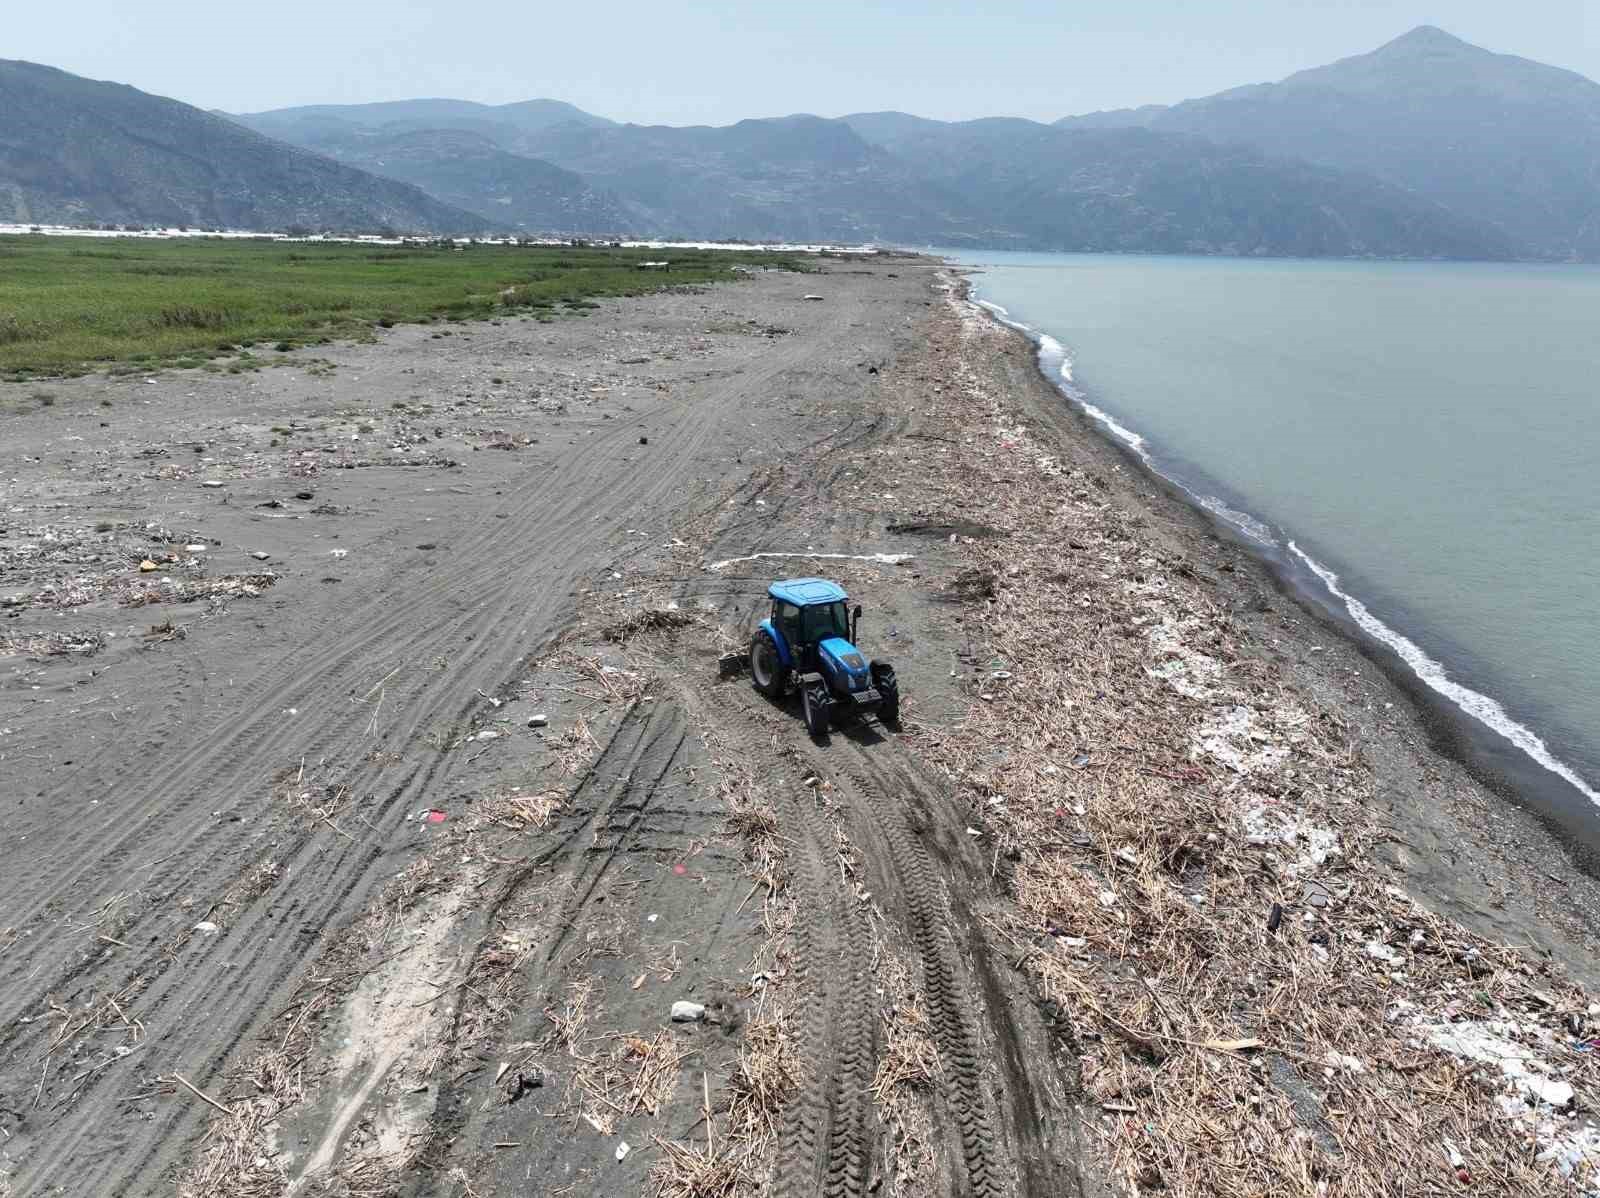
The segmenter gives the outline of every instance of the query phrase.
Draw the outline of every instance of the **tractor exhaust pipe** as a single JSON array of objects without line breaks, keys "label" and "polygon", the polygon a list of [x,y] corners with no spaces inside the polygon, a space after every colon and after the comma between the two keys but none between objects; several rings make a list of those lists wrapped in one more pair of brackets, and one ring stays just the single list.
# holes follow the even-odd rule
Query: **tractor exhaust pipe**
[{"label": "tractor exhaust pipe", "polygon": [[851,621],[851,633],[850,637],[851,643],[859,648],[859,639],[858,635],[859,623],[862,613],[862,608],[860,604],[856,604],[853,610]]}]

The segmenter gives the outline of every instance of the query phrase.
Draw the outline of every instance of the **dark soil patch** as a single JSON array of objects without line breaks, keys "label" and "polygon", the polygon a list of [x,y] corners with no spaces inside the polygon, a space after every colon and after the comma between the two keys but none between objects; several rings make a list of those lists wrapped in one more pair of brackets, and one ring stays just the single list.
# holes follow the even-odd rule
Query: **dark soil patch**
[{"label": "dark soil patch", "polygon": [[886,525],[886,532],[896,535],[921,536],[945,539],[953,535],[985,540],[1002,538],[1006,535],[1003,531],[976,522],[958,519],[937,519],[928,521],[899,522]]}]

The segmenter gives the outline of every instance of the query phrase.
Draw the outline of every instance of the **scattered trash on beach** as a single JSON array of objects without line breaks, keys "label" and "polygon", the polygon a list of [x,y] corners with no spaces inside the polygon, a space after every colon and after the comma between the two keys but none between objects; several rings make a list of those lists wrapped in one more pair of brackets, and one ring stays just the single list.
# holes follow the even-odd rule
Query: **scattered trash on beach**
[{"label": "scattered trash on beach", "polygon": [[1366,1073],[1366,1065],[1358,1058],[1329,1049],[1324,1058],[1328,1065],[1330,1071],[1341,1070],[1356,1074]]},{"label": "scattered trash on beach", "polygon": [[1378,941],[1368,941],[1364,947],[1365,954],[1371,958],[1392,965],[1400,965],[1404,964],[1404,959],[1399,953]]},{"label": "scattered trash on beach", "polygon": [[[1559,1110],[1571,1105],[1575,1096],[1573,1086],[1552,1076],[1555,1069],[1516,1037],[1542,1038],[1548,1035],[1543,1029],[1507,1020],[1444,1022],[1434,1023],[1419,1018],[1412,1024],[1422,1031],[1428,1043],[1455,1057],[1497,1067],[1512,1092],[1524,1099]],[[1552,1053],[1557,1046],[1550,1041],[1545,1048]]]}]

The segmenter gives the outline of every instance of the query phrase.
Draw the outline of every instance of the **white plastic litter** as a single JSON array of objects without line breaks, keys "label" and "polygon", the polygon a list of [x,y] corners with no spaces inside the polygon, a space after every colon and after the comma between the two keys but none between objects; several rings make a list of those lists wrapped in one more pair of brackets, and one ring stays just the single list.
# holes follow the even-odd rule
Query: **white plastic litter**
[{"label": "white plastic litter", "polygon": [[1569,1106],[1575,1097],[1573,1087],[1548,1075],[1552,1068],[1535,1055],[1533,1051],[1513,1039],[1516,1029],[1512,1025],[1497,1021],[1466,1021],[1457,1023],[1423,1024],[1422,1028],[1430,1044],[1454,1056],[1495,1066],[1514,1088],[1537,1102],[1559,1109]]}]

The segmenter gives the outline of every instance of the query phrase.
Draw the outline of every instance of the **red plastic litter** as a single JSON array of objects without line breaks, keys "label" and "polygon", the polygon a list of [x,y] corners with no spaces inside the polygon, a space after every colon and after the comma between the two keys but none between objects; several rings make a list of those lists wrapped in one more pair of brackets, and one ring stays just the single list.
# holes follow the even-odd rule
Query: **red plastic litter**
[{"label": "red plastic litter", "polygon": [[676,875],[681,876],[686,874],[687,870],[686,865],[679,863],[672,866],[672,872]]},{"label": "red plastic litter", "polygon": [[426,813],[426,821],[432,824],[436,824],[444,822],[447,817],[445,812],[437,810],[431,810]]}]

